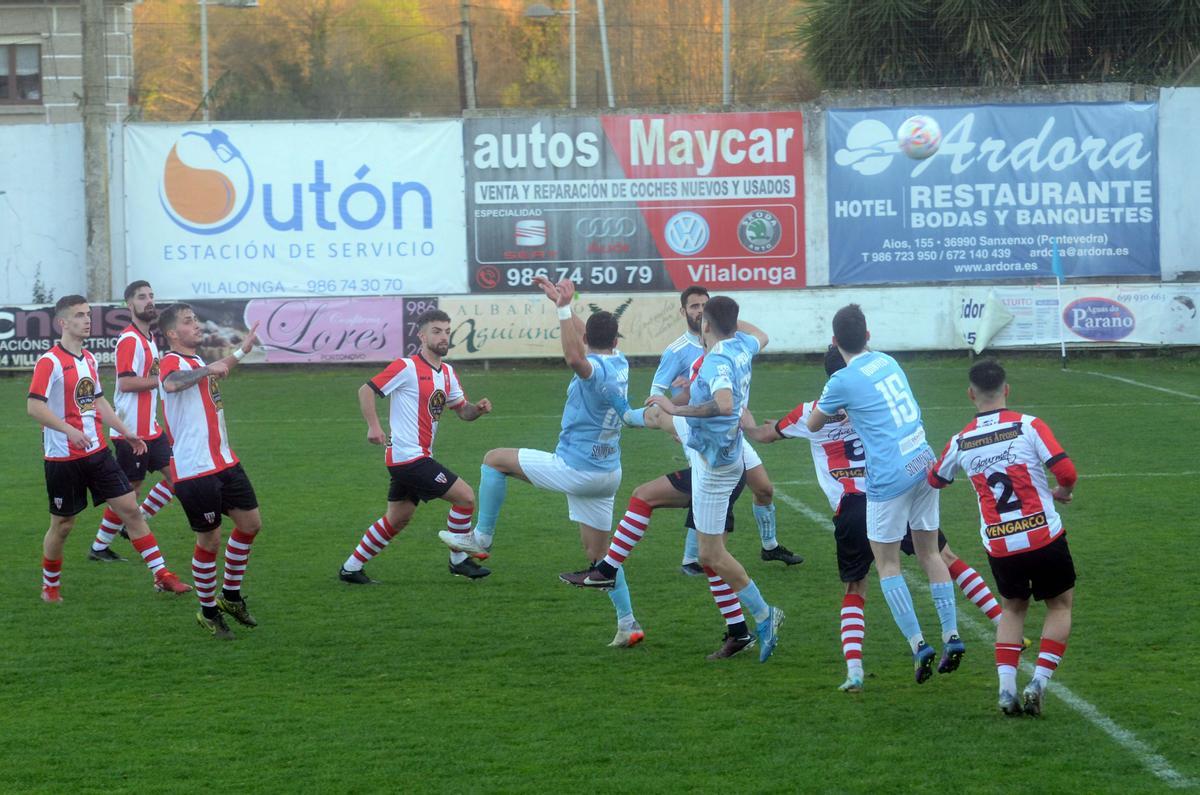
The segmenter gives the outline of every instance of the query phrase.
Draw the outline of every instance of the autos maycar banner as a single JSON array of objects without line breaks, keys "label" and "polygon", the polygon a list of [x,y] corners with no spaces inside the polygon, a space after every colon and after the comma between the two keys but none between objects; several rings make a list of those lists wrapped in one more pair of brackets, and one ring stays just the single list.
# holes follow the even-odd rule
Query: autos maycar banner
[{"label": "autos maycar banner", "polygon": [[151,280],[159,294],[191,298],[217,298],[280,295],[361,295],[466,292],[466,268],[463,229],[463,171],[461,125],[459,121],[387,122],[222,123],[215,125],[130,125],[125,127],[126,240],[129,278]]},{"label": "autos maycar banner", "polygon": [[[1118,103],[1112,104],[1024,105],[831,110],[827,112],[827,187],[831,284],[998,279],[1051,276],[1051,239],[1057,238],[1066,276],[1159,275],[1156,104]],[[943,131],[940,145],[928,159],[912,159],[900,150],[895,130],[914,114],[933,118]]]},{"label": "autos maycar banner", "polygon": [[557,280],[568,276],[584,289],[625,290],[673,290],[692,283],[723,290],[804,286],[802,117],[799,112],[578,117],[479,118],[465,120],[468,246],[472,291],[505,292],[534,290],[531,279],[540,274]]}]

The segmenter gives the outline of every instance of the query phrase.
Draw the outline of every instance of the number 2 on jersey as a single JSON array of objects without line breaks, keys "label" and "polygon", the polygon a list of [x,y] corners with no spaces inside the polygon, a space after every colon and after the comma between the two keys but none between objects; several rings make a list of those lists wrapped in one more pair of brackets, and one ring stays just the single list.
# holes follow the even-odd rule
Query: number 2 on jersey
[{"label": "number 2 on jersey", "polygon": [[881,381],[875,384],[875,388],[881,393],[886,401],[896,426],[901,428],[904,424],[916,421],[918,417],[915,401],[899,374],[893,373]]}]

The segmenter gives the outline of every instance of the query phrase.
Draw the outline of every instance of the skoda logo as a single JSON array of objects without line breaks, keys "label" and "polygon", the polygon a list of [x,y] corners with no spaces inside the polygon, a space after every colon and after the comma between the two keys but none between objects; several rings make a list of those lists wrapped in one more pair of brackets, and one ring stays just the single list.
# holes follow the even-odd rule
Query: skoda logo
[{"label": "skoda logo", "polygon": [[633,237],[637,230],[637,224],[635,220],[627,216],[602,216],[598,217],[580,217],[575,224],[575,230],[578,235],[584,238],[626,238]]},{"label": "skoda logo", "polygon": [[664,228],[665,241],[672,250],[678,254],[686,256],[694,255],[704,249],[708,242],[710,233],[707,221],[699,214],[689,211],[685,211],[673,215],[667,222]]},{"label": "skoda logo", "polygon": [[746,250],[755,253],[765,253],[775,248],[780,241],[782,234],[780,222],[774,214],[765,210],[755,210],[742,217],[737,229],[739,241]]}]

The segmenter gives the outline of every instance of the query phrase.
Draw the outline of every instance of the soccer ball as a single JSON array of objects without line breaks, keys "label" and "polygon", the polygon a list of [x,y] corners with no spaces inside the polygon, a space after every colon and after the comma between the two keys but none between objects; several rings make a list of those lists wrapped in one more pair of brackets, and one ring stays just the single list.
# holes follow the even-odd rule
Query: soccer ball
[{"label": "soccer ball", "polygon": [[898,128],[896,136],[899,148],[909,157],[916,160],[923,160],[933,155],[939,148],[942,138],[942,134],[939,124],[932,118],[925,115],[915,115],[905,120]]}]

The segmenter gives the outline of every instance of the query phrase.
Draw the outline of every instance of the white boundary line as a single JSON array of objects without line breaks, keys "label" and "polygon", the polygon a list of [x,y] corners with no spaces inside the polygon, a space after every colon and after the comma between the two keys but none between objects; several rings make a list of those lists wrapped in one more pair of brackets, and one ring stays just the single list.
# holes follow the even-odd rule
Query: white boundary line
[{"label": "white boundary line", "polygon": [[1093,376],[1112,380],[1152,390],[1187,398],[1196,401],[1200,401],[1200,395],[1196,395],[1180,391],[1154,385],[1123,377],[1109,374],[1092,371],[1068,371],[1071,372],[1078,372]]},{"label": "white boundary line", "polygon": [[[1116,478],[1151,478],[1196,477],[1200,476],[1200,471],[1176,471],[1172,472],[1142,472],[1120,473],[1086,473],[1080,476],[1081,481],[1099,478],[1107,479]],[[774,485],[819,485],[816,479],[802,479],[800,480],[773,480]],[[795,509],[803,512],[801,508]]]},{"label": "white boundary line", "polygon": [[[1198,782],[1188,778],[1173,768],[1168,760],[1139,738],[1102,713],[1092,704],[1057,681],[1050,681],[1048,690],[1095,727],[1107,734],[1111,739],[1131,753],[1152,773],[1172,788],[1187,788],[1197,786]],[[831,529],[830,519],[801,501],[776,489],[774,496],[794,510],[827,530]],[[984,642],[994,640],[994,633],[991,627],[984,627],[972,613],[959,611],[960,624],[966,624],[977,638]],[[1021,667],[1028,674],[1032,674],[1036,666],[1026,660]],[[929,587],[919,580],[916,587],[927,592]]]}]

